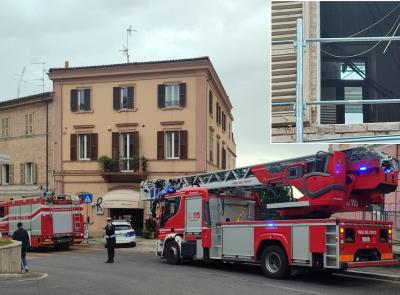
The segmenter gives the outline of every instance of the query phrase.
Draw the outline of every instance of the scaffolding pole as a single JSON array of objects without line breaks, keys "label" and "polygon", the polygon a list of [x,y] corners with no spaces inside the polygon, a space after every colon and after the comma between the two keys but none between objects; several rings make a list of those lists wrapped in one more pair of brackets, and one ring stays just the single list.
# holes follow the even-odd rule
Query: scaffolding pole
[{"label": "scaffolding pole", "polygon": [[297,27],[296,46],[297,64],[296,75],[297,79],[296,88],[296,103],[295,107],[296,119],[296,143],[303,143],[303,116],[304,112],[303,107],[304,109],[303,98],[303,22],[302,18],[297,18]]}]

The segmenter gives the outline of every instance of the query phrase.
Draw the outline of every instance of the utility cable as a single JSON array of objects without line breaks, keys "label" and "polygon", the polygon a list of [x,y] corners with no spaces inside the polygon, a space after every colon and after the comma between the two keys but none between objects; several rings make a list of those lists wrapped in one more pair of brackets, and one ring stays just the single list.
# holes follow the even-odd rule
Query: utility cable
[{"label": "utility cable", "polygon": [[[377,47],[380,43],[385,42],[383,41],[379,41],[370,48],[362,52],[352,55],[344,56],[338,55],[328,52],[325,50],[321,48],[321,51],[330,56],[337,58],[352,58],[360,56],[365,54],[371,51]],[[393,25],[388,32],[384,37],[387,37],[396,25],[398,21],[400,18],[400,14],[399,14]],[[397,29],[398,28],[396,28],[395,33]],[[400,26],[400,23],[399,24]]]}]

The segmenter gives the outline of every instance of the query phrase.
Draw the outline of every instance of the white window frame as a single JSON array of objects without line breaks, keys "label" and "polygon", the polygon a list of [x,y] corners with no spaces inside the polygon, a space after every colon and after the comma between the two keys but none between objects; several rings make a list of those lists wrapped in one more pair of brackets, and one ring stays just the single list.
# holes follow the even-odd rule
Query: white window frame
[{"label": "white window frame", "polygon": [[[121,133],[120,136],[120,144],[121,150],[120,148],[121,157],[122,161],[127,160],[127,169],[124,169],[120,171],[122,172],[129,172],[134,171],[132,166],[132,169],[131,170],[129,159],[132,158],[133,154],[133,149],[131,152],[130,147],[130,135],[133,133],[128,132],[124,133]],[[126,149],[127,153],[124,158],[124,149],[125,151],[124,142],[124,137],[126,137],[126,145],[127,145]]]},{"label": "white window frame", "polygon": [[[179,131],[165,131],[165,153],[166,157],[164,158],[172,160],[180,159],[180,140],[179,135],[180,137]],[[171,152],[169,156],[169,147],[168,143],[169,135],[172,135],[170,136],[171,140]],[[175,136],[178,136],[178,147],[176,147],[175,146]],[[174,156],[175,154],[175,149],[177,148],[178,150],[178,156]]]},{"label": "white window frame", "polygon": [[[129,102],[128,93],[128,87],[120,87],[120,109],[128,109],[128,100]],[[126,100],[126,107],[124,107],[124,97]]]},{"label": "white window frame", "polygon": [[[79,160],[81,160],[85,161],[90,160],[90,157],[88,157],[89,151],[88,153],[88,148],[91,148],[89,147],[88,146],[88,134],[79,134],[78,137],[78,154]],[[81,149],[82,147],[81,138],[83,138],[83,157],[81,157]]]},{"label": "white window frame", "polygon": [[[34,166],[32,162],[27,162],[29,163],[25,163],[25,184],[33,184],[33,168]],[[29,175],[28,173],[29,170]]]},{"label": "white window frame", "polygon": [[[1,178],[2,178],[0,183],[3,184],[7,185],[9,184],[10,174],[10,165],[8,164],[2,164],[1,167],[2,172],[1,174]],[[6,174],[7,169],[8,167],[8,178],[7,176],[7,172]]]},{"label": "white window frame", "polygon": [[31,135],[33,131],[33,113],[30,113],[25,115],[25,135]]},{"label": "white window frame", "polygon": [[180,85],[178,84],[168,84],[166,85],[165,86],[165,107],[179,107],[180,105]]},{"label": "white window frame", "polygon": [[10,125],[9,127],[10,118],[2,118],[2,131],[1,136],[4,137],[8,137],[10,134]]},{"label": "white window frame", "polygon": [[78,89],[77,93],[78,95],[78,111],[85,111],[84,107],[85,103],[85,90],[87,89]]}]

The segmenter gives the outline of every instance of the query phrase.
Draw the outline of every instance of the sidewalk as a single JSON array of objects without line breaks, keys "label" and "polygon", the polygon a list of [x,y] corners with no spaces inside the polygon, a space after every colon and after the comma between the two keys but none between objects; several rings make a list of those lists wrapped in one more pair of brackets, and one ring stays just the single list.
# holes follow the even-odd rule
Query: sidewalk
[{"label": "sidewalk", "polygon": [[[136,247],[132,248],[131,249],[135,251],[142,252],[154,252],[155,246],[155,240],[153,239],[145,239],[141,237],[137,237],[136,240]],[[83,241],[80,245],[76,245],[73,247],[79,247],[100,248],[104,248],[104,239],[102,238],[89,238],[88,242],[87,240]]]}]

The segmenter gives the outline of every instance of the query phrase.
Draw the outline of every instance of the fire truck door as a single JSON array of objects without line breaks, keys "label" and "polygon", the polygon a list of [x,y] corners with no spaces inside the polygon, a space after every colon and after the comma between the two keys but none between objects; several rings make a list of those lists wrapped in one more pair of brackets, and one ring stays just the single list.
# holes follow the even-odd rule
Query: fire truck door
[{"label": "fire truck door", "polygon": [[20,222],[21,216],[21,207],[19,206],[10,206],[9,209],[9,235],[11,236],[17,228],[17,223]]},{"label": "fire truck door", "polygon": [[186,207],[185,226],[185,230],[186,234],[201,234],[202,228],[202,197],[200,196],[195,196],[193,197],[187,197],[186,200]]},{"label": "fire truck door", "polygon": [[307,225],[293,225],[292,228],[292,259],[294,260],[298,260],[302,262],[306,262],[310,260],[309,253],[310,253],[309,246],[309,226]]}]

